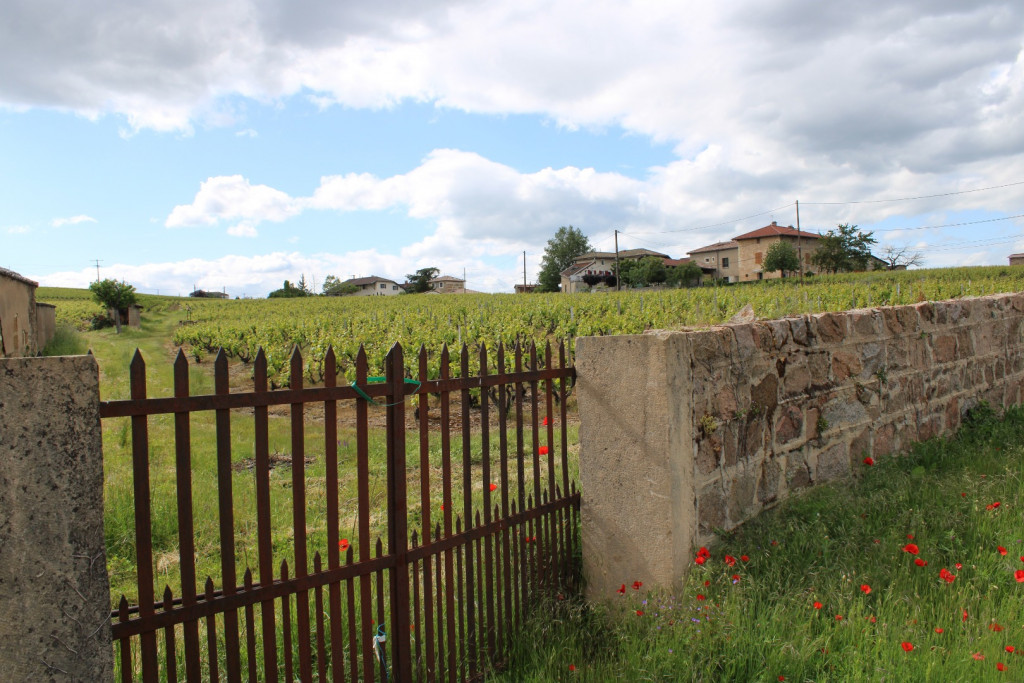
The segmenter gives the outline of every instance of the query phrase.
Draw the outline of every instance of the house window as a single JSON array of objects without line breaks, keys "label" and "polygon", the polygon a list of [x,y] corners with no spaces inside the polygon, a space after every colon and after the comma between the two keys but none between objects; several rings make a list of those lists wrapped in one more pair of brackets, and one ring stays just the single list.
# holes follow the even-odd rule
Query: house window
[{"label": "house window", "polygon": [[763,272],[758,272],[757,274],[757,278],[758,280],[762,280],[763,278]]},{"label": "house window", "polygon": [[755,263],[760,265],[761,263],[762,265],[763,256],[761,252],[756,252],[755,255]]},{"label": "house window", "polygon": [[392,285],[392,290],[396,290],[398,289],[398,285]]},{"label": "house window", "polygon": [[704,263],[709,263],[711,258],[705,257],[704,261],[706,262]]},{"label": "house window", "polygon": [[722,258],[722,262],[721,264],[723,268],[728,268],[729,266],[729,259],[728,257],[724,257]]},{"label": "house window", "polygon": [[386,289],[386,283],[380,283],[380,288],[382,289]]}]

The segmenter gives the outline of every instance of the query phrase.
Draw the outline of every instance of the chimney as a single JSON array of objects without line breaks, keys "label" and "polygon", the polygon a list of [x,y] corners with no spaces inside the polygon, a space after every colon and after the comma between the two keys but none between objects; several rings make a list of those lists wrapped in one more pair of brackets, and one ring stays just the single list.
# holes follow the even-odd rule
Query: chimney
[{"label": "chimney", "polygon": [[775,220],[773,220],[771,224],[773,226],[777,226],[777,221]]}]

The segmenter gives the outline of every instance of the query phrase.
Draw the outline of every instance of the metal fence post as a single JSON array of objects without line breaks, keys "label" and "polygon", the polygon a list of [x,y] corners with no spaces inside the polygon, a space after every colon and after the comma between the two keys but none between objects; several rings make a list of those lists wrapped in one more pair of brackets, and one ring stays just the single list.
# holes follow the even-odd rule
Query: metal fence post
[{"label": "metal fence post", "polygon": [[404,682],[412,680],[410,612],[410,595],[408,553],[409,548],[406,480],[407,474],[406,455],[405,394],[403,349],[397,342],[389,352],[386,361],[386,379],[388,387],[386,421],[387,443],[388,511],[388,553],[396,558],[394,567],[390,573],[390,583],[391,631],[388,635],[392,645],[392,666],[393,680]]}]

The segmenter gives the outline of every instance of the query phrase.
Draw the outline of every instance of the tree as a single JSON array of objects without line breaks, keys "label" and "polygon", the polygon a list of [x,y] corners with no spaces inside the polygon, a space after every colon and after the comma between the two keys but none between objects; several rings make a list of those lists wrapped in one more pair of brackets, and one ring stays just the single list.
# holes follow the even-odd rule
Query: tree
[{"label": "tree", "polygon": [[404,276],[411,286],[406,290],[411,293],[422,293],[430,290],[430,280],[434,279],[440,271],[437,267],[420,268],[415,273]]},{"label": "tree", "polygon": [[881,258],[888,263],[888,270],[894,270],[899,267],[921,266],[924,262],[924,256],[922,252],[918,251],[911,251],[908,246],[898,247],[893,245],[889,245],[882,249]]},{"label": "tree", "polygon": [[587,274],[582,277],[583,282],[589,286],[587,287],[593,287],[605,281],[606,276],[597,274]]},{"label": "tree", "polygon": [[570,266],[577,257],[593,250],[588,238],[579,230],[570,225],[560,227],[556,232],[553,238],[549,239],[542,260],[538,281],[537,291],[546,292],[556,292],[560,290],[561,272]]},{"label": "tree", "polygon": [[667,282],[675,286],[692,286],[699,283],[700,279],[703,275],[703,272],[699,265],[692,261],[687,261],[676,267],[669,270]]},{"label": "tree", "polygon": [[89,288],[92,292],[94,300],[108,310],[115,310],[114,319],[117,334],[121,332],[121,317],[120,313],[137,303],[137,294],[135,288],[131,285],[111,279],[106,279],[90,284]]},{"label": "tree", "polygon": [[800,265],[799,257],[796,249],[791,242],[780,240],[768,246],[762,266],[764,272],[780,271],[782,276],[785,277],[787,272],[799,271]]},{"label": "tree", "polygon": [[812,262],[827,273],[862,271],[866,270],[872,256],[870,250],[871,245],[876,243],[872,232],[865,233],[856,229],[857,225],[841,224],[837,226],[838,232],[831,230],[819,239],[818,245],[812,258]]},{"label": "tree", "polygon": [[275,290],[269,293],[267,298],[296,298],[308,296],[308,292],[299,287],[294,285],[287,280],[285,280],[281,289]]},{"label": "tree", "polygon": [[333,275],[328,275],[324,282],[322,290],[323,295],[328,296],[341,296],[354,293],[360,290],[358,286],[351,284],[346,284]]}]

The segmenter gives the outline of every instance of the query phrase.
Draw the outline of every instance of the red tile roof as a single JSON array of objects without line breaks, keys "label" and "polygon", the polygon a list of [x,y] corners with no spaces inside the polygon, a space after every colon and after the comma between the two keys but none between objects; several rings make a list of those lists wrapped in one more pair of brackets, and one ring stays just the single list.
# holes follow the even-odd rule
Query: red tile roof
[{"label": "red tile roof", "polygon": [[735,241],[767,237],[782,236],[786,236],[806,238],[820,238],[820,234],[803,231],[798,231],[791,226],[779,226],[774,221],[769,225],[751,232],[734,237]]},{"label": "red tile roof", "polygon": [[715,251],[728,250],[726,249],[738,248],[739,245],[734,241],[730,240],[731,241],[719,242],[693,250],[687,253],[691,254]]}]

